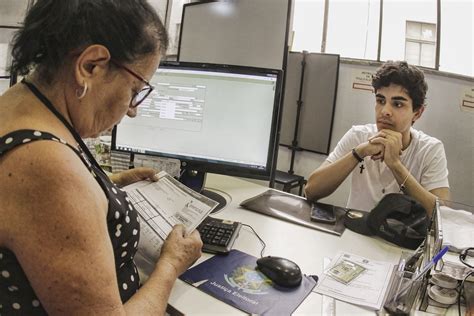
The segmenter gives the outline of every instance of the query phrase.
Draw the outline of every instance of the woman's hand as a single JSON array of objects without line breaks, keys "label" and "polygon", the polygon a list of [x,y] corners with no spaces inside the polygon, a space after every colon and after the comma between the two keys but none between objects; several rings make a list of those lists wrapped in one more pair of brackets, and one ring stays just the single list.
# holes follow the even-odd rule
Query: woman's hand
[{"label": "woman's hand", "polygon": [[139,167],[132,169],[126,170],[116,174],[111,175],[110,178],[112,182],[122,187],[139,181],[144,180],[158,181],[156,174],[159,172],[153,168]]},{"label": "woman's hand", "polygon": [[176,277],[185,272],[202,254],[201,250],[203,245],[198,231],[196,230],[192,232],[189,236],[185,236],[185,230],[184,226],[180,224],[181,225],[176,225],[168,236],[163,246],[159,261],[168,263],[176,270]]}]

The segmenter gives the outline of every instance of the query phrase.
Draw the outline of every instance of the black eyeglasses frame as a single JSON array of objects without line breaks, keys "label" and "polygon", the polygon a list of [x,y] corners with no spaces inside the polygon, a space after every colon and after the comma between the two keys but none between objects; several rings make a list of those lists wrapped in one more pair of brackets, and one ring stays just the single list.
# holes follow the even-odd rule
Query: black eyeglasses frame
[{"label": "black eyeglasses frame", "polygon": [[[145,83],[145,86],[139,91],[135,93],[130,102],[129,108],[135,108],[139,106],[150,94],[155,88],[154,86],[149,83],[149,81],[145,79],[141,76],[129,68],[111,58],[111,62],[116,66],[124,70],[133,76],[137,79]],[[141,93],[145,93],[141,98],[139,101],[135,102],[134,101]]]}]

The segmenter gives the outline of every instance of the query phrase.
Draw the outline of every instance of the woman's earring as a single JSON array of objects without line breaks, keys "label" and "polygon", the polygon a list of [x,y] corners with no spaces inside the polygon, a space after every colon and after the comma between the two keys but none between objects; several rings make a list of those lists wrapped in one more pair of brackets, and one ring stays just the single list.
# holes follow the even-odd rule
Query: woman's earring
[{"label": "woman's earring", "polygon": [[87,82],[84,82],[84,86],[82,90],[82,92],[78,92],[81,90],[77,89],[76,90],[76,96],[79,100],[83,98],[86,94],[88,89]]}]

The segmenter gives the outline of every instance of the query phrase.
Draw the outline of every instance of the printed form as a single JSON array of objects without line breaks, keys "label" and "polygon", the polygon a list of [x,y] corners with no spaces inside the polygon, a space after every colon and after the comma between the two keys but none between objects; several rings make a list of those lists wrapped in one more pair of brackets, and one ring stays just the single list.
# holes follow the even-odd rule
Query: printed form
[{"label": "printed form", "polygon": [[363,257],[343,252],[339,252],[328,267],[333,267],[344,261],[349,261],[364,267],[366,270],[348,284],[341,283],[329,275],[325,273],[314,291],[320,294],[330,296],[336,299],[357,305],[368,307],[375,310],[380,310],[384,301],[385,296],[390,282],[391,276],[394,270],[394,264],[386,262],[370,260]]},{"label": "printed form", "polygon": [[176,224],[183,224],[187,234],[191,233],[206,217],[218,204],[218,203],[198,193],[182,184],[167,173],[163,171],[157,175],[159,179],[157,182],[141,181],[128,186],[124,188],[128,195],[132,203],[139,213],[140,221],[140,238],[139,247],[137,253],[142,256],[149,262],[156,263],[159,257],[161,248],[166,238]]}]

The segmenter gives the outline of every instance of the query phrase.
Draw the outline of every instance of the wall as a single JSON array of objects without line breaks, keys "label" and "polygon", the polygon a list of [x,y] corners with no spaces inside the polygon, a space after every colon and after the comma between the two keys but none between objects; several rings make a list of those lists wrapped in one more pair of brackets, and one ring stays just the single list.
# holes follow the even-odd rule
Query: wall
[{"label": "wall", "polygon": [[[460,99],[463,90],[474,86],[472,81],[449,78],[437,75],[427,74],[426,77],[429,87],[427,98],[428,105],[421,119],[416,123],[414,127],[443,141],[445,148],[448,162],[449,178],[453,200],[474,206],[474,112],[464,112],[460,110]],[[359,90],[352,90],[352,80],[354,73],[363,70],[375,71],[376,67],[351,64],[341,64],[339,72],[339,82],[331,146],[331,151],[338,141],[352,125],[374,122],[374,97],[372,93]],[[295,162],[295,173],[306,177],[325,160],[326,156],[305,152],[297,152]],[[345,205],[349,190],[350,181],[346,180],[337,191],[323,201],[339,205]],[[278,170],[287,171],[290,164],[291,152],[280,145],[278,161]]]}]

